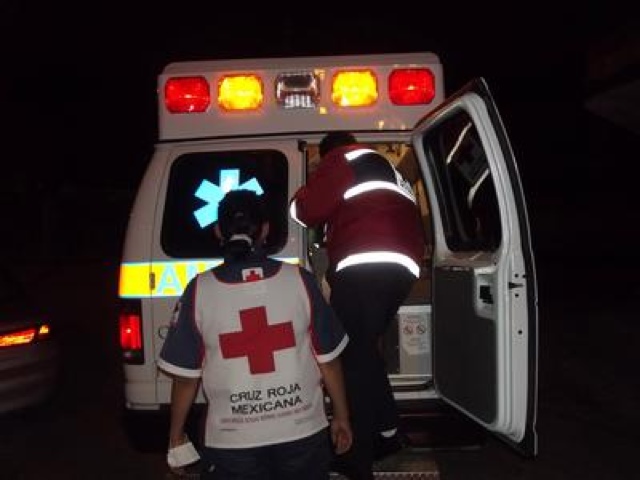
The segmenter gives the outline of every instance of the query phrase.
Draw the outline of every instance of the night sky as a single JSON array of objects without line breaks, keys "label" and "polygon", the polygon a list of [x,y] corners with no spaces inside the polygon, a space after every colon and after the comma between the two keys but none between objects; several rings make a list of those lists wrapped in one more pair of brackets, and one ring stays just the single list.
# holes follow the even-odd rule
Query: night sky
[{"label": "night sky", "polygon": [[[532,216],[541,235],[542,250],[561,250],[577,239],[557,233],[558,220],[546,212],[593,209],[603,204],[593,201],[593,190],[602,190],[603,173],[615,202],[625,203],[628,199],[606,174],[601,156],[613,148],[605,142],[615,133],[615,149],[626,149],[638,145],[638,136],[613,127],[609,122],[585,111],[584,104],[590,89],[587,76],[589,54],[600,40],[638,17],[631,14],[631,3],[623,7],[612,2],[555,2],[526,3],[507,8],[468,7],[462,2],[438,7],[425,2],[388,3],[386,12],[370,5],[366,12],[338,11],[336,4],[298,4],[294,13],[288,13],[285,4],[274,3],[271,10],[252,11],[247,5],[234,12],[216,10],[217,3],[178,2],[169,6],[159,3],[146,9],[133,2],[117,8],[112,1],[103,6],[90,1],[71,8],[56,2],[0,5],[0,43],[2,50],[1,100],[4,136],[1,189],[50,191],[76,187],[133,191],[140,180],[156,137],[156,77],[167,63],[181,60],[428,51],[438,53],[444,66],[446,88],[450,94],[476,75],[485,77],[497,103],[516,154]],[[612,166],[623,154],[615,153],[605,161]]]}]

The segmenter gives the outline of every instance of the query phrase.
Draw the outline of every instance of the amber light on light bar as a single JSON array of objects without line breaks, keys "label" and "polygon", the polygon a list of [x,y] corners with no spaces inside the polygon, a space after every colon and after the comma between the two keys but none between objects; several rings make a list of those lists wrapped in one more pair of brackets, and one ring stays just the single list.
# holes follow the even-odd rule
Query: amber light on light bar
[{"label": "amber light on light bar", "polygon": [[206,111],[211,101],[209,84],[205,78],[200,76],[192,77],[176,77],[168,79],[165,84],[164,93],[164,99],[165,105],[169,112],[174,113],[198,113]]},{"label": "amber light on light bar", "polygon": [[373,71],[369,70],[358,70],[354,71],[339,71],[333,76],[331,98],[334,104],[343,107],[358,107],[369,106],[375,104],[378,98],[378,84],[377,79]]},{"label": "amber light on light bar", "polygon": [[227,111],[239,111],[254,110],[261,107],[264,99],[263,86],[261,79],[257,75],[251,74],[245,74],[243,75],[228,75],[221,78],[218,84],[218,103],[221,108]]},{"label": "amber light on light bar", "polygon": [[431,102],[435,96],[435,85],[433,73],[428,69],[397,69],[390,74],[388,82],[389,96],[392,103],[396,105],[408,105],[427,104]]}]

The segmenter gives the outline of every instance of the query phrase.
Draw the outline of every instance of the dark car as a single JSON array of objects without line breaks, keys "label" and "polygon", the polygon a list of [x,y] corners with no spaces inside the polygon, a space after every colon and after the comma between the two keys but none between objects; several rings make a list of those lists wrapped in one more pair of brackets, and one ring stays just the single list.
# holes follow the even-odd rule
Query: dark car
[{"label": "dark car", "polygon": [[47,401],[55,390],[59,369],[60,356],[58,343],[52,328],[51,319],[36,306],[24,286],[12,272],[5,267],[0,266],[0,414],[40,405]]}]

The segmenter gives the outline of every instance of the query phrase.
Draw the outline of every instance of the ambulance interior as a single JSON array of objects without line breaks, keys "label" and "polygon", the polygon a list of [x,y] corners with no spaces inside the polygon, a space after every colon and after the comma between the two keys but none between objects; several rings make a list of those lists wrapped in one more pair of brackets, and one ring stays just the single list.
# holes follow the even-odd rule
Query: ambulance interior
[{"label": "ambulance interior", "polygon": [[[368,146],[376,149],[392,162],[397,169],[412,186],[421,214],[425,236],[425,245],[420,275],[408,297],[386,334],[382,345],[389,375],[393,386],[419,386],[423,388],[430,385],[432,376],[431,363],[431,327],[430,323],[431,305],[431,257],[433,244],[430,211],[426,188],[411,145],[400,142],[367,142]],[[326,253],[322,241],[322,232],[309,229],[307,241],[309,261],[328,298],[329,288],[324,278],[327,265]],[[312,172],[320,160],[317,145],[309,145],[307,152],[307,172]]]}]

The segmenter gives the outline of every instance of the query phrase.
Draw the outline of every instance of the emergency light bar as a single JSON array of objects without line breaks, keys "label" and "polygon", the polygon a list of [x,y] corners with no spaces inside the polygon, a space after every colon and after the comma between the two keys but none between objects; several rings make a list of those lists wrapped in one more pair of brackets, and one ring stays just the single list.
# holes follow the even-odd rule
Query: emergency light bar
[{"label": "emergency light bar", "polygon": [[[343,107],[354,107],[374,105],[378,98],[378,80],[371,70],[359,71],[344,70],[336,73],[331,84],[331,98],[334,104]],[[170,113],[199,113],[205,111],[211,103],[209,83],[202,77],[175,77],[168,79],[165,88],[165,104]],[[224,111],[254,110],[260,108],[264,98],[262,82],[257,74],[246,75],[224,76],[218,85],[217,103]],[[429,70],[397,69],[390,74],[388,96],[395,105],[407,105],[428,104],[435,96],[433,76]],[[319,80],[311,71],[293,74],[285,73],[279,75],[274,88],[276,103],[285,108],[310,108],[318,105],[319,95]]]},{"label": "emergency light bar", "polygon": [[[412,128],[414,122],[435,107],[444,94],[441,77],[441,66],[437,57],[430,53],[345,56],[189,62],[170,64],[159,78],[160,106],[160,135],[162,139],[195,137],[244,133],[238,131],[239,123],[225,115],[246,114],[240,128],[252,133],[264,133],[290,130],[325,130],[339,128],[357,129],[353,123],[366,121],[368,128]],[[343,126],[335,125],[341,118],[347,123]],[[349,110],[354,110],[350,118]]]}]

